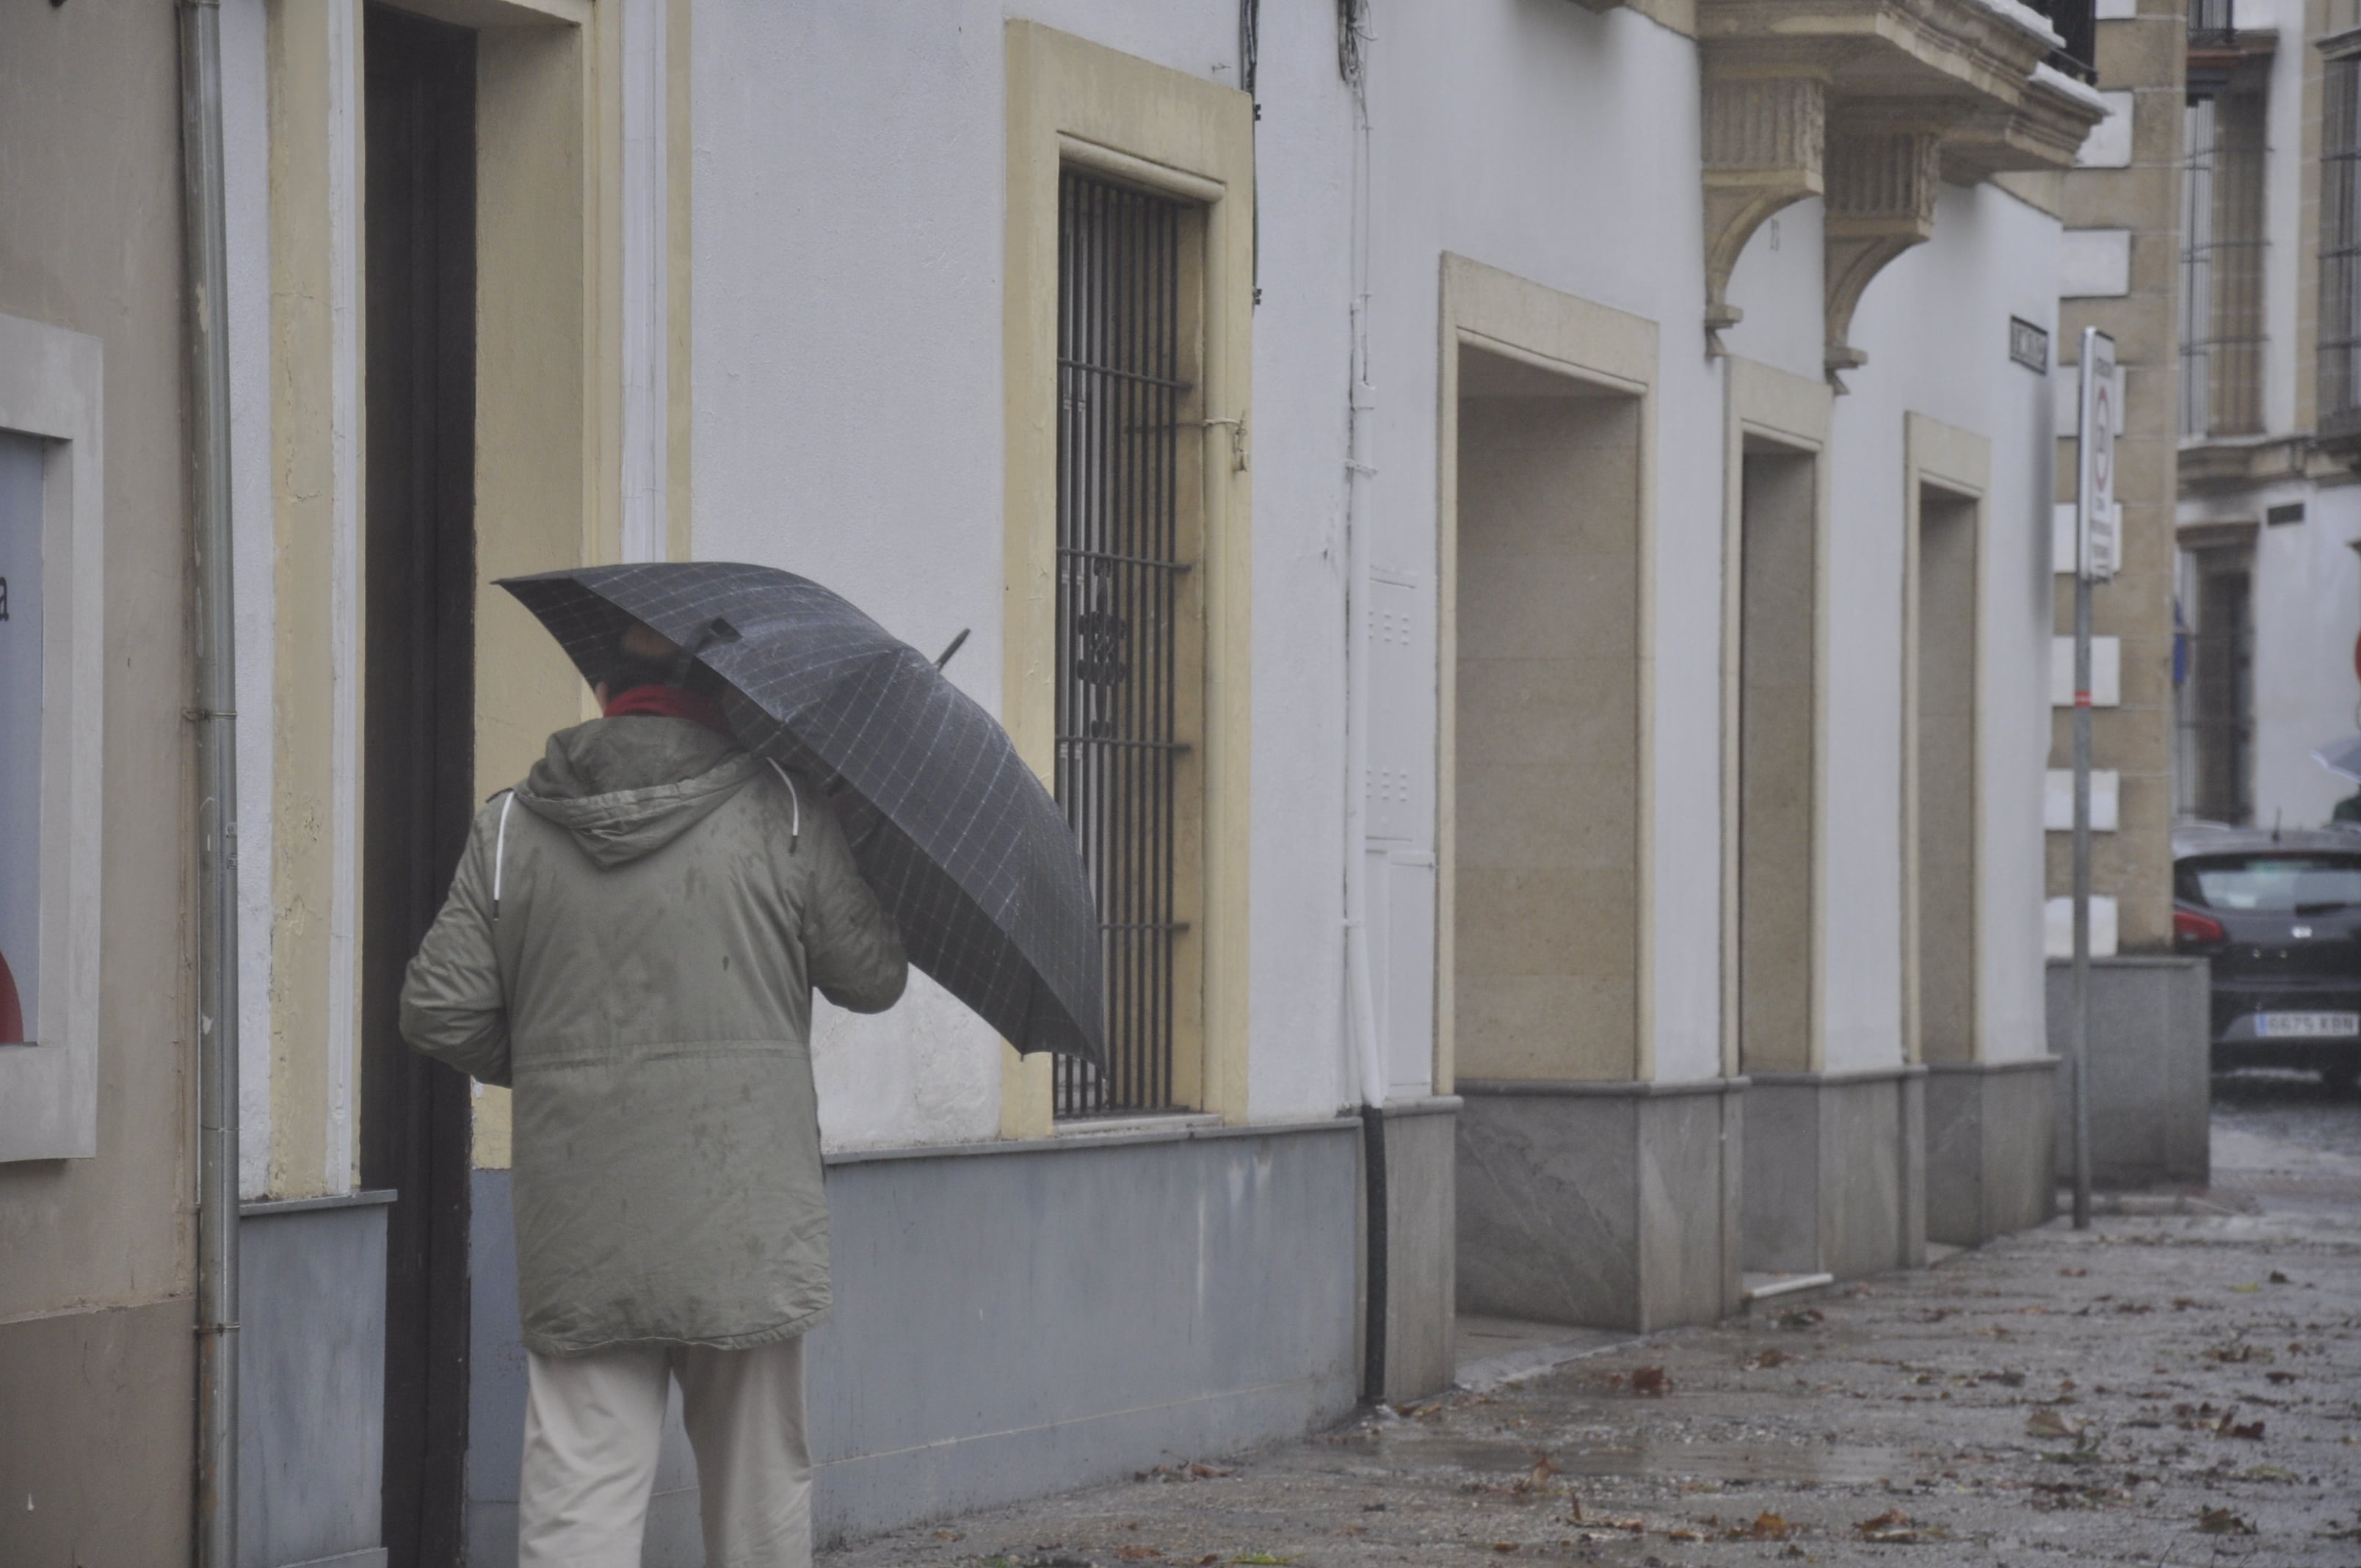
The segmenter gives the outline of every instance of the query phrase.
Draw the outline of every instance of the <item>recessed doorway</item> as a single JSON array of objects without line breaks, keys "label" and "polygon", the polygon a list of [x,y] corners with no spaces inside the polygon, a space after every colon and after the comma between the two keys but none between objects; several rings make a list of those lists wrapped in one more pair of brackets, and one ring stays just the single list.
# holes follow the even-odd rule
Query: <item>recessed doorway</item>
[{"label": "recessed doorway", "polygon": [[389,1223],[382,1530],[390,1568],[435,1568],[464,1560],[470,1310],[467,1286],[470,1101],[466,1077],[412,1050],[399,1035],[398,997],[406,966],[443,901],[473,815],[475,721],[476,38],[469,31],[373,5],[365,11],[365,495],[360,946],[360,1174],[364,1186],[395,1190]]}]

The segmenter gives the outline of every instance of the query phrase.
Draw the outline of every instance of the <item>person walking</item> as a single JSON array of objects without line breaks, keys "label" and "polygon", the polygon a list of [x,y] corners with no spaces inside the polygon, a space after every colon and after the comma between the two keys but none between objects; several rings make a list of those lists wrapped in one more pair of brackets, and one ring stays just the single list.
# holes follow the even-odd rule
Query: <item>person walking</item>
[{"label": "person walking", "polygon": [[897,928],[857,869],[837,813],[807,779],[738,746],[699,665],[648,626],[624,630],[597,691],[603,717],[555,734],[528,777],[479,810],[448,897],[405,976],[400,1025],[413,1047],[513,1093],[513,1205],[528,1392],[520,1500],[521,1568],[637,1568],[668,1387],[676,1378],[698,1473],[704,1540],[710,1568],[802,1568],[810,1562],[810,1462],[803,1428],[802,1341],[829,1309],[828,1214],[808,1038],[811,989],[852,1012],[883,1012],[902,995],[908,969]]}]

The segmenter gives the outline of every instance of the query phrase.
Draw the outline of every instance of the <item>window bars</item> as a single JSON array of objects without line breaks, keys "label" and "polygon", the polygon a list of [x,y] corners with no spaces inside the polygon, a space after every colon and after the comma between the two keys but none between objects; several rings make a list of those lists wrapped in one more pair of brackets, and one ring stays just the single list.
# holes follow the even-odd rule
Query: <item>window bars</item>
[{"label": "window bars", "polygon": [[2235,0],[2189,0],[2187,16],[2188,38],[2191,46],[2202,49],[2224,47],[2231,42],[2236,29]]},{"label": "window bars", "polygon": [[2062,40],[2062,48],[2053,51],[2048,61],[2051,67],[2074,79],[2086,82],[2095,82],[2095,0],[2029,0],[2030,7],[2044,16]]},{"label": "window bars", "polygon": [[2244,548],[2213,548],[2190,553],[2195,613],[2188,639],[2188,679],[2180,695],[2177,773],[2180,812],[2206,820],[2242,825],[2250,821],[2252,807],[2249,787],[2253,688],[2252,680],[2251,553]]},{"label": "window bars", "polygon": [[2348,436],[2361,432],[2361,55],[2326,60],[2323,86],[2318,367],[2318,425],[2323,436]]},{"label": "window bars", "polygon": [[1058,373],[1056,795],[1080,840],[1099,907],[1105,972],[1108,1064],[1104,1073],[1073,1058],[1058,1060],[1055,1112],[1067,1117],[1170,1109],[1173,1105],[1174,938],[1184,928],[1175,918],[1176,766],[1186,747],[1176,732],[1176,690],[1185,673],[1178,628],[1181,577],[1180,432],[1191,388],[1181,376],[1183,204],[1069,170],[1061,176]]},{"label": "window bars", "polygon": [[2257,93],[2235,93],[2193,101],[2187,105],[2180,339],[2180,432],[2184,438],[2258,433],[2263,429],[2265,191],[2264,98]]}]

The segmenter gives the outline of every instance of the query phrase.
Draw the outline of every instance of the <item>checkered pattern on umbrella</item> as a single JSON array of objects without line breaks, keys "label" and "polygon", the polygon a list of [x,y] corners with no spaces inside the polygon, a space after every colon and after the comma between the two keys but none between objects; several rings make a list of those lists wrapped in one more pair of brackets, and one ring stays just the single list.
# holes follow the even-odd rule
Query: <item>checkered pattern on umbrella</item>
[{"label": "checkered pattern on umbrella", "polygon": [[845,813],[862,870],[897,922],[911,959],[1024,1052],[1049,1050],[1104,1062],[1102,959],[1097,916],[1079,848],[1058,806],[996,721],[914,650],[829,588],[783,570],[733,563],[665,563],[584,568],[500,580],[543,622],[589,681],[603,678],[623,627],[637,619],[694,653],[729,685],[723,707],[741,742],[863,802]]}]

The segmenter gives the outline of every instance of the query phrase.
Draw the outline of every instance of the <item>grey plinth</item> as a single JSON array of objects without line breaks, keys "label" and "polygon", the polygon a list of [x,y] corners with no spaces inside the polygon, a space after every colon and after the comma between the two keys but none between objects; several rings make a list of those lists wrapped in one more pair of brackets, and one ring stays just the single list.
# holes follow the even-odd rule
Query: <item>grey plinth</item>
[{"label": "grey plinth", "polygon": [[1717,1320],[1737,1309],[1741,1281],[1738,1247],[1746,1080],[1733,1079],[1679,1084],[1461,1080],[1457,1164],[1458,1309],[1466,1313],[1642,1332]]},{"label": "grey plinth", "polygon": [[239,1568],[272,1568],[332,1563],[338,1568],[379,1568],[385,1561],[381,1532],[387,1212],[390,1192],[365,1192],[348,1197],[247,1204],[240,1213]]},{"label": "grey plinth", "polygon": [[[2093,1186],[2125,1190],[2164,1184],[2203,1186],[2210,1180],[2210,968],[2205,959],[2158,955],[2120,957],[2092,960],[2090,1009],[2092,1166]],[[2048,970],[2048,1019],[2051,1051],[2062,1057],[2070,1049],[2071,964],[2053,960]],[[2071,1102],[2061,1072],[2057,1138],[2059,1179],[2070,1181],[2073,1160]]]},{"label": "grey plinth", "polygon": [[1745,1159],[1744,1266],[1752,1271],[1788,1274],[1828,1273],[1840,1279],[1924,1264],[1926,1255],[1925,1069],[1913,1066],[1851,1073],[1757,1073],[1751,1075]]},{"label": "grey plinth", "polygon": [[2042,1223],[2055,1214],[2058,1060],[2047,1056],[2010,1063],[1931,1064],[1926,1082],[1927,1163],[1927,1233],[1929,1240],[1951,1245],[1975,1246],[1995,1236]]},{"label": "grey plinth", "polygon": [[1453,1333],[1455,1312],[1455,1151],[1457,1113],[1462,1102],[1455,1097],[1389,1102],[1385,1114],[1388,1228],[1385,1399],[1397,1403],[1436,1393],[1452,1386],[1457,1366]]}]

